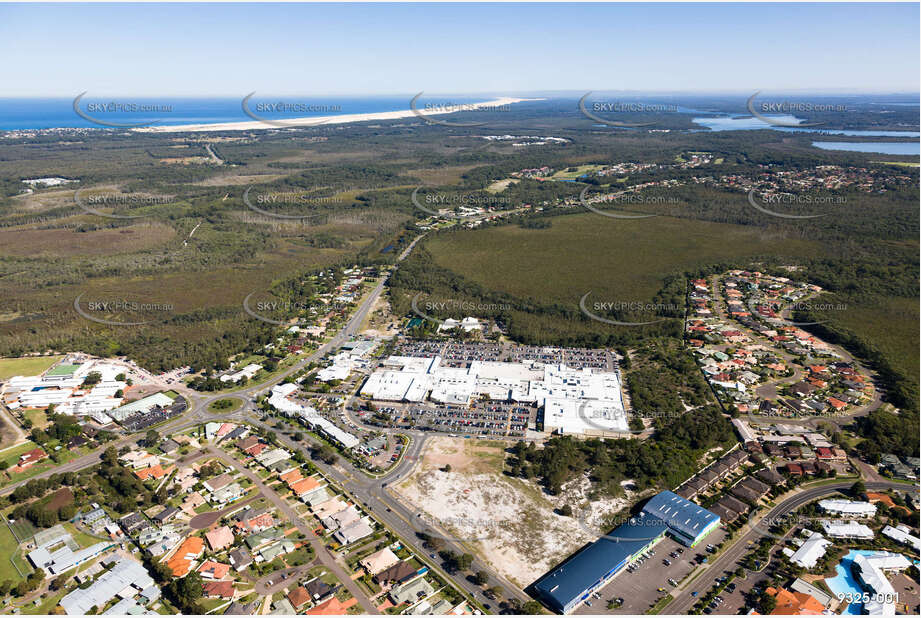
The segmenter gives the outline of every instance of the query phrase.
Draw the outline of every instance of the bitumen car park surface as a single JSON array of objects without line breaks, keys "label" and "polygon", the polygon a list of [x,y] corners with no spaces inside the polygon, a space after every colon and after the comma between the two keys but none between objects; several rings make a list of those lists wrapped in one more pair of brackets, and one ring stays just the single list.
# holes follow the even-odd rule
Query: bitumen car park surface
[{"label": "bitumen car park surface", "polygon": [[[616,576],[598,592],[599,598],[593,596],[589,599],[591,606],[584,604],[575,610],[574,614],[643,614],[660,598],[670,593],[674,587],[668,581],[669,577],[678,583],[696,568],[695,558],[699,554],[711,556],[706,549],[708,544],[717,545],[725,536],[725,530],[719,528],[703,539],[695,548],[689,548],[667,536],[650,549],[656,553],[642,562],[636,562],[636,569],[632,572],[625,570]],[[613,610],[607,610],[608,602],[618,598],[623,598],[623,605]],[[680,549],[684,550],[675,559],[670,554]],[[666,566],[663,560],[668,560],[671,564]],[[662,587],[664,591],[657,590]]]}]

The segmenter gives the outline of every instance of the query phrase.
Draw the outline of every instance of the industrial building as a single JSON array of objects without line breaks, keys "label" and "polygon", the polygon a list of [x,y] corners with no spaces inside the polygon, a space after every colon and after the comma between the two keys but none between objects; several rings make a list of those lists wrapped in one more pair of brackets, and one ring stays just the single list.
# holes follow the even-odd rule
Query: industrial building
[{"label": "industrial building", "polygon": [[297,418],[310,428],[346,449],[352,448],[360,444],[360,440],[352,434],[340,428],[330,421],[319,414],[313,407],[303,405],[289,398],[298,388],[297,384],[289,383],[272,387],[271,396],[268,401],[270,405],[287,416]]},{"label": "industrial building", "polygon": [[664,491],[650,499],[638,515],[576,554],[541,578],[533,586],[536,596],[551,609],[564,614],[570,613],[624,569],[641,554],[669,534],[686,546],[693,547],[718,526],[721,520],[717,515],[669,491]]},{"label": "industrial building", "polygon": [[492,400],[537,404],[543,411],[543,430],[556,433],[597,434],[629,431],[622,395],[620,373],[589,368],[574,369],[563,364],[544,364],[536,361],[518,362],[485,361],[473,360],[467,368],[442,366],[442,357],[436,355],[428,357],[391,356],[383,362],[381,368],[371,374],[360,391],[361,395],[383,401],[423,402],[427,399],[439,403],[466,406],[476,399],[486,397]]},{"label": "industrial building", "polygon": [[144,567],[139,563],[130,559],[121,559],[108,571],[103,574],[87,588],[78,588],[62,598],[60,604],[68,615],[87,615],[92,607],[102,608],[113,599],[128,600],[140,595],[142,599],[149,600],[159,597],[159,589]]}]

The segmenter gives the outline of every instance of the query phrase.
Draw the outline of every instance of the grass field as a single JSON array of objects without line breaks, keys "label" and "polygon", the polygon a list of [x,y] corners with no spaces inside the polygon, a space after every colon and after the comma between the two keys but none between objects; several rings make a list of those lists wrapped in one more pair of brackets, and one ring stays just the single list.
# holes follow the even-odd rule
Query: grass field
[{"label": "grass field", "polygon": [[229,413],[238,409],[242,406],[243,400],[236,398],[223,398],[211,402],[208,406],[208,411],[221,413],[219,412]]},{"label": "grass field", "polygon": [[588,213],[554,218],[549,229],[535,230],[512,226],[495,227],[436,237],[426,242],[426,248],[432,253],[437,264],[481,285],[540,303],[559,303],[577,307],[580,297],[590,291],[592,301],[647,302],[660,290],[665,276],[710,263],[723,262],[744,265],[756,257],[768,254],[783,256],[793,263],[799,258],[817,256],[822,250],[820,244],[805,240],[779,237],[752,227],[661,217],[630,221],[613,219]]},{"label": "grass field", "polygon": [[12,358],[0,359],[0,380],[5,380],[15,376],[23,375],[24,376],[36,375],[42,373],[63,357],[61,356],[45,356],[43,357],[34,357]]}]

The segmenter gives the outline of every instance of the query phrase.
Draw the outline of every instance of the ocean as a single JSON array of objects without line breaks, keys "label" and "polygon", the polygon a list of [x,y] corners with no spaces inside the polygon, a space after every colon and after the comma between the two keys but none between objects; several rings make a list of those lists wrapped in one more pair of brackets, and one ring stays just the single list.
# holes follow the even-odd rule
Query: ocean
[{"label": "ocean", "polygon": [[[250,122],[255,119],[244,112],[242,103],[245,93],[238,98],[99,97],[88,93],[79,101],[78,108],[87,115],[104,123],[123,124],[145,124],[155,126],[235,122]],[[272,97],[257,94],[248,101],[247,107],[257,117],[275,121],[288,119],[408,110],[413,95],[377,97],[343,97],[339,96],[313,97],[286,96]],[[75,113],[73,98],[0,98],[0,130],[19,130],[61,128],[106,128],[105,124],[97,124]],[[419,112],[435,111],[435,106],[476,103],[492,99],[490,95],[470,96],[423,96],[415,103]]]}]

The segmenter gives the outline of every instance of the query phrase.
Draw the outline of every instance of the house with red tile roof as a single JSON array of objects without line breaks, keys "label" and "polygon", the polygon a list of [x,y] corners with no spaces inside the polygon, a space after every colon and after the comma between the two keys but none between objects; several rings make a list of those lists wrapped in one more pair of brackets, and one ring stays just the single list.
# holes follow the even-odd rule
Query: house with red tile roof
[{"label": "house with red tile roof", "polygon": [[48,457],[47,453],[41,448],[35,448],[21,455],[17,464],[19,468],[24,469],[29,467]]},{"label": "house with red tile roof", "polygon": [[232,581],[207,581],[202,584],[203,595],[207,598],[219,598],[229,600],[233,599],[236,592]]},{"label": "house with red tile roof", "polygon": [[826,400],[828,404],[832,406],[837,412],[847,407],[846,403],[832,397],[831,397]]},{"label": "house with red tile roof", "polygon": [[289,591],[287,598],[293,607],[297,610],[311,601],[311,596],[304,586],[299,586]]}]

